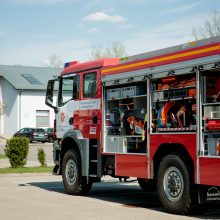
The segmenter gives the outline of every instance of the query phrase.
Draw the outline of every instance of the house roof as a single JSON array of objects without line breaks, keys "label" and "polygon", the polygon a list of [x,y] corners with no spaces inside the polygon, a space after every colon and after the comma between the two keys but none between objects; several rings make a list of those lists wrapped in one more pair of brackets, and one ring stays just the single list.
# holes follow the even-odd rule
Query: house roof
[{"label": "house roof", "polygon": [[20,89],[25,90],[46,90],[46,88],[48,80],[53,79],[61,73],[62,69],[62,68],[45,67],[41,67],[21,66],[0,65],[0,76],[4,77],[4,78],[12,84],[15,89],[20,90]]}]

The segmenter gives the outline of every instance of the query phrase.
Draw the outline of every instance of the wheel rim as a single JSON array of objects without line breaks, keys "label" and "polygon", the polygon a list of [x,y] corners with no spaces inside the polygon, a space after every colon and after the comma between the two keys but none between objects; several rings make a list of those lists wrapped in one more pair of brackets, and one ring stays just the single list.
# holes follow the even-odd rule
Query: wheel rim
[{"label": "wheel rim", "polygon": [[77,177],[77,167],[75,163],[71,158],[70,161],[69,159],[66,165],[66,172],[65,170],[66,179],[69,185],[73,186],[75,184]]},{"label": "wheel rim", "polygon": [[166,171],[164,175],[163,184],[164,191],[166,196],[170,201],[175,202],[179,200],[182,196],[184,189],[184,182],[182,174],[179,169],[178,169],[175,167],[169,167]]}]

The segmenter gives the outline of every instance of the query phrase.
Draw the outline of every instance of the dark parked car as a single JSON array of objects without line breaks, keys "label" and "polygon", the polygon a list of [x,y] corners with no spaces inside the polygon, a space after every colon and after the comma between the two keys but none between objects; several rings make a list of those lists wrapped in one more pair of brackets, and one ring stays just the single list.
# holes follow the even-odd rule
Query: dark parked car
[{"label": "dark parked car", "polygon": [[48,140],[48,138],[47,134],[43,128],[23,128],[21,129],[14,134],[14,137],[23,136],[28,138],[30,142],[37,141],[44,143]]},{"label": "dark parked car", "polygon": [[54,138],[53,134],[54,130],[53,128],[46,128],[45,131],[46,132],[48,137],[48,141],[52,143],[54,139]]}]

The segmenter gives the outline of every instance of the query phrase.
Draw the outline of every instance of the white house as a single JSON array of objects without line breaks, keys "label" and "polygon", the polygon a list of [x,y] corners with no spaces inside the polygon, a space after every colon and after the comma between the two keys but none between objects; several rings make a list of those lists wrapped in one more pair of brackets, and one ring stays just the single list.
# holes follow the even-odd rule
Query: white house
[{"label": "white house", "polygon": [[5,136],[11,136],[18,130],[24,127],[53,127],[54,115],[54,110],[45,105],[45,96],[47,84],[48,80],[58,76],[62,70],[61,68],[41,67],[13,66],[4,65],[0,65],[0,135]]}]

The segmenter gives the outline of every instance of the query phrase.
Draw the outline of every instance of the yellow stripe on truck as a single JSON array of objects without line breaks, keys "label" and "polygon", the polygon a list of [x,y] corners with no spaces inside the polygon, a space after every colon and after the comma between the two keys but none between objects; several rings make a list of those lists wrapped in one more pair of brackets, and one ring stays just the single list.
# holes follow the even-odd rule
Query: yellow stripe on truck
[{"label": "yellow stripe on truck", "polygon": [[156,63],[165,61],[175,59],[189,56],[193,55],[197,55],[202,53],[214,51],[220,49],[220,48],[219,44],[218,46],[214,46],[209,48],[202,49],[194,51],[187,52],[179,54],[163,57],[150,60],[143,61],[130,64],[126,65],[119,66],[106,69],[103,69],[102,72],[103,74],[106,73],[114,71],[122,70],[124,69],[136,67],[144,65]]}]

